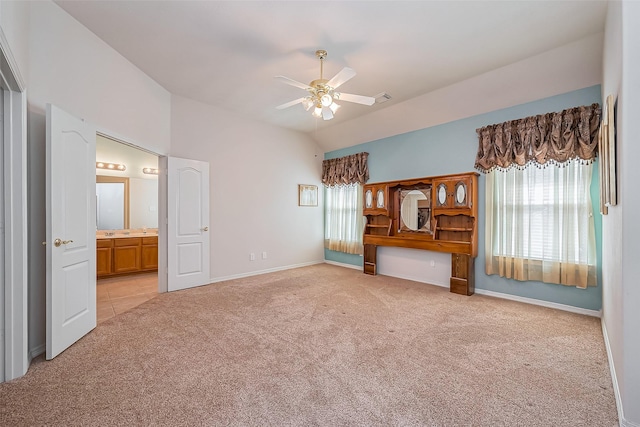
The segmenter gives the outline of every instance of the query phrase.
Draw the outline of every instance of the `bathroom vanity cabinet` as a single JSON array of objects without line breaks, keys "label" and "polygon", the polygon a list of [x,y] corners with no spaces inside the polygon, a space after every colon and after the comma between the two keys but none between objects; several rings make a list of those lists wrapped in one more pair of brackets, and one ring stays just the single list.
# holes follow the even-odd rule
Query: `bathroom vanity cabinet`
[{"label": "bathroom vanity cabinet", "polygon": [[114,275],[125,274],[157,270],[158,266],[158,236],[142,236],[140,237],[124,237],[102,238],[97,238],[97,274],[98,278],[106,277]]}]

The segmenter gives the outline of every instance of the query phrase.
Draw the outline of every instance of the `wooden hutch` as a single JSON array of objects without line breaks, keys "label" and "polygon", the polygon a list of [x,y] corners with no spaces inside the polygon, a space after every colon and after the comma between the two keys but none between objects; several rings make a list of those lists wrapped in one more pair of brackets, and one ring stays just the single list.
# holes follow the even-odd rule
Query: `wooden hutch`
[{"label": "wooden hutch", "polygon": [[363,186],[364,214],[366,218],[364,237],[364,273],[373,275],[377,274],[377,246],[393,246],[451,253],[452,260],[451,265],[450,292],[467,295],[474,294],[474,260],[477,255],[477,172],[367,184]]}]

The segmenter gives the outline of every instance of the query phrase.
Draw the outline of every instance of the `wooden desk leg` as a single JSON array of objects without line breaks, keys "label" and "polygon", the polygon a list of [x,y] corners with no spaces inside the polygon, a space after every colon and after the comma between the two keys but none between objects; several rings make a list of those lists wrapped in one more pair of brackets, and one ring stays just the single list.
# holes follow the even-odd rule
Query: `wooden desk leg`
[{"label": "wooden desk leg", "polygon": [[450,282],[450,291],[454,293],[465,295],[472,295],[475,290],[474,258],[469,255],[461,254],[452,254],[452,266]]},{"label": "wooden desk leg", "polygon": [[364,244],[364,274],[377,275],[377,270],[376,266],[377,262],[377,245]]}]

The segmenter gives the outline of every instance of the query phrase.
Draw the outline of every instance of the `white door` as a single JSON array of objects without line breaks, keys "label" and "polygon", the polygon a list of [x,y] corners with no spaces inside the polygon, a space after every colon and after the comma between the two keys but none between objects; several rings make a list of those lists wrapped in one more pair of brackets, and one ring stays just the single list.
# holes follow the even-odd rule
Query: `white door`
[{"label": "white door", "polygon": [[46,359],[52,359],[94,328],[96,324],[96,255],[95,170],[96,128],[54,106],[47,104],[46,119],[46,264],[46,290],[47,314]]},{"label": "white door", "polygon": [[168,209],[167,213],[168,271],[168,291],[174,291],[204,285],[210,283],[210,271],[209,202],[209,166],[207,162],[169,157],[167,161],[167,189]]}]

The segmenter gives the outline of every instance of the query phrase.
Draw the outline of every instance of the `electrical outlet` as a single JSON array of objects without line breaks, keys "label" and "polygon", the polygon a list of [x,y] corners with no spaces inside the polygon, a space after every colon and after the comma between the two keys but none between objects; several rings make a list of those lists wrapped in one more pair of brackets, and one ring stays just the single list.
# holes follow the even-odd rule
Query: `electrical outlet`
[{"label": "electrical outlet", "polygon": [[268,252],[264,251],[262,253],[262,259],[267,259],[267,253]]},{"label": "electrical outlet", "polygon": [[435,268],[435,262],[436,261],[432,260],[430,262],[431,267],[434,268]]},{"label": "electrical outlet", "polygon": [[255,261],[256,257],[255,258],[255,253],[250,253],[250,261]]}]

